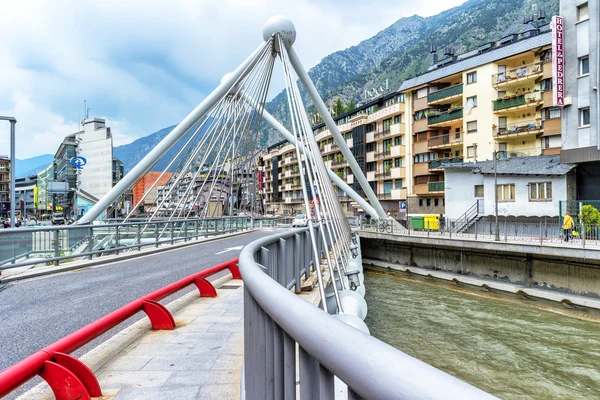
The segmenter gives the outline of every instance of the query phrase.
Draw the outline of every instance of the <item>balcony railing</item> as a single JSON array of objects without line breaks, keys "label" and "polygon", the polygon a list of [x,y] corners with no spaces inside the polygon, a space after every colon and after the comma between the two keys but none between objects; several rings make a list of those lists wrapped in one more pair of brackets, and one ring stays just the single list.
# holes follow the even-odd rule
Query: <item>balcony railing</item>
[{"label": "balcony railing", "polygon": [[531,64],[525,65],[510,69],[505,72],[498,73],[492,75],[492,85],[497,86],[509,83],[515,81],[520,81],[540,74],[543,72],[542,67],[542,62],[537,62]]},{"label": "balcony railing", "polygon": [[383,151],[375,154],[374,157],[377,160],[385,158],[391,157],[391,150],[386,150],[388,151]]},{"label": "balcony railing", "polygon": [[459,95],[463,93],[463,85],[459,84],[433,92],[428,95],[428,101],[429,103],[437,101],[442,99]]},{"label": "balcony railing", "polygon": [[444,190],[444,181],[440,181],[442,182],[429,182],[428,184],[428,188],[429,192],[443,192]]},{"label": "balcony railing", "polygon": [[343,159],[340,160],[338,159],[332,161],[332,166],[338,166],[347,164],[347,160]]},{"label": "balcony railing", "polygon": [[541,103],[541,97],[539,92],[531,94],[511,95],[511,97],[494,100],[494,111],[503,110],[527,105],[536,106]]},{"label": "balcony railing", "polygon": [[389,171],[379,172],[381,173],[375,173],[375,179],[387,178],[391,178],[392,176],[391,169],[387,170]]},{"label": "balcony railing", "polygon": [[455,133],[446,134],[434,137],[431,137],[428,141],[428,148],[443,146],[448,146],[460,144],[463,142],[462,132],[453,132]]},{"label": "balcony railing", "polygon": [[377,139],[388,136],[392,135],[391,134],[391,129],[388,128],[388,129],[378,132],[374,134],[374,138]]},{"label": "balcony railing", "polygon": [[443,123],[454,120],[461,119],[463,118],[463,111],[462,107],[458,108],[437,114],[431,115],[428,116],[428,125],[433,125]]},{"label": "balcony railing", "polygon": [[458,157],[453,157],[455,158],[442,158],[438,161],[439,160],[433,160],[429,161],[428,166],[429,164],[429,169],[434,169],[441,168],[442,164],[447,164],[462,163],[463,161],[464,160]]},{"label": "balcony railing", "polygon": [[499,126],[493,129],[494,136],[522,135],[527,134],[535,134],[540,133],[543,129],[543,124],[541,120],[530,120],[528,121],[520,121],[516,123],[508,124],[504,126]]}]

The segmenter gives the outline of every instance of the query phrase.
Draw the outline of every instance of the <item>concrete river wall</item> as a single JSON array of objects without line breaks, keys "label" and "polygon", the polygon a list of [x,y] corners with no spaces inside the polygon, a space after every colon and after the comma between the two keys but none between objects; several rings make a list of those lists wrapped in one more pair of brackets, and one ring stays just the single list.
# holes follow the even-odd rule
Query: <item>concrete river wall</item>
[{"label": "concrete river wall", "polygon": [[414,237],[368,232],[360,232],[363,258],[408,266],[412,266],[482,278],[487,280],[515,284],[530,288],[540,288],[600,299],[600,251],[591,249],[573,248],[565,246],[542,246],[538,245],[497,242],[486,242],[458,239]]}]

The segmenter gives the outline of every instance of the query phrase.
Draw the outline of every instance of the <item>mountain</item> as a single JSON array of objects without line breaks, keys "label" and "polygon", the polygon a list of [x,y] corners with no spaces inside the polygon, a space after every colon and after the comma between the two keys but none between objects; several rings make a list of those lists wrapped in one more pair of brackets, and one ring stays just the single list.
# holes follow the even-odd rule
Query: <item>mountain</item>
[{"label": "mountain", "polygon": [[[347,102],[352,99],[357,103],[365,102],[364,92],[387,84],[390,91],[396,90],[404,80],[425,72],[429,66],[429,46],[435,44],[440,50],[451,46],[457,55],[475,49],[481,44],[498,40],[511,25],[522,22],[522,18],[542,9],[548,17],[558,14],[559,0],[470,0],[462,5],[427,18],[416,16],[401,19],[373,37],[345,50],[336,52],[326,57],[308,72],[319,92],[326,102],[330,104],[338,98]],[[267,105],[267,110],[285,124],[288,120],[287,103],[285,89]],[[269,130],[264,141],[270,144],[280,140],[279,135]],[[315,110],[301,88],[301,93],[309,112]]]},{"label": "mountain", "polygon": [[[541,10],[549,17],[558,14],[559,0],[470,0],[462,5],[425,18],[416,15],[400,19],[374,36],[361,42],[357,45],[327,56],[308,72],[321,96],[330,104],[339,98],[347,102],[353,99],[356,103],[365,102],[365,92],[387,85],[390,91],[395,91],[404,80],[426,72],[429,66],[429,46],[435,44],[440,50],[451,46],[457,55],[475,49],[482,44],[498,40],[507,29],[515,24],[520,24],[524,17]],[[174,128],[171,126],[123,146],[115,147],[115,155],[124,162],[126,172],[134,165]],[[285,89],[276,96],[267,104],[266,109],[286,126],[289,119]],[[259,140],[260,145],[265,146],[281,140],[280,135],[264,124]],[[169,156],[174,156],[181,146],[181,140],[152,170],[162,170],[168,163]],[[314,112],[314,108],[300,86],[302,96],[309,113]]]},{"label": "mountain", "polygon": [[38,156],[22,160],[20,159],[16,159],[15,174],[16,178],[24,177],[30,175],[36,174],[45,168],[54,161],[54,156],[49,154],[45,154]]}]

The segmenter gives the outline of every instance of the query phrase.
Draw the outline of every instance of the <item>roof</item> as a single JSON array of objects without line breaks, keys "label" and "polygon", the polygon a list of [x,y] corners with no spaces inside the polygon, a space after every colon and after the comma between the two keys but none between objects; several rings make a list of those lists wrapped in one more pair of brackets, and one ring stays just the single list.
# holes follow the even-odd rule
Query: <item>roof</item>
[{"label": "roof", "polygon": [[[535,175],[558,176],[565,175],[577,166],[570,164],[560,164],[560,155],[552,155],[550,156],[514,157],[497,161],[497,173],[501,175]],[[483,162],[467,163],[445,164],[441,165],[446,171],[451,170],[472,170],[472,173],[487,174],[494,174],[494,161],[481,161]]]},{"label": "roof", "polygon": [[480,54],[476,51],[470,52],[458,57],[458,61],[443,67],[432,70],[414,78],[408,79],[401,84],[399,91],[403,91],[449,76],[456,74],[460,72],[519,54],[529,51],[533,49],[551,44],[551,32],[546,32],[546,29],[542,29],[543,33],[537,35],[508,45],[501,46],[489,51]]}]

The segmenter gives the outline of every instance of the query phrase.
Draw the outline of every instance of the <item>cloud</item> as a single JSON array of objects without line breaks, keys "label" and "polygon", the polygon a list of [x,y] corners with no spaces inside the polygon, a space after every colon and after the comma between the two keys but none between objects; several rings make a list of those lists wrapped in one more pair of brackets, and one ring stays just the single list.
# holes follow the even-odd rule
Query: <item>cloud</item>
[{"label": "cloud", "polygon": [[[62,138],[76,129],[84,112],[83,99],[87,100],[92,116],[103,116],[114,133],[115,143],[122,144],[180,121],[217,85],[224,73],[232,70],[262,42],[262,25],[272,14],[288,15],[296,24],[298,37],[295,47],[305,66],[310,68],[331,52],[352,46],[384,29],[403,15],[430,15],[459,4],[462,0],[411,2],[332,0],[298,0],[291,2],[272,0],[171,0],[167,2],[155,0],[124,1],[31,0],[4,3],[0,22],[0,113],[18,117],[17,157],[22,158],[55,151]],[[7,135],[0,124],[0,154],[8,152]],[[276,79],[271,97],[282,88]]]}]

